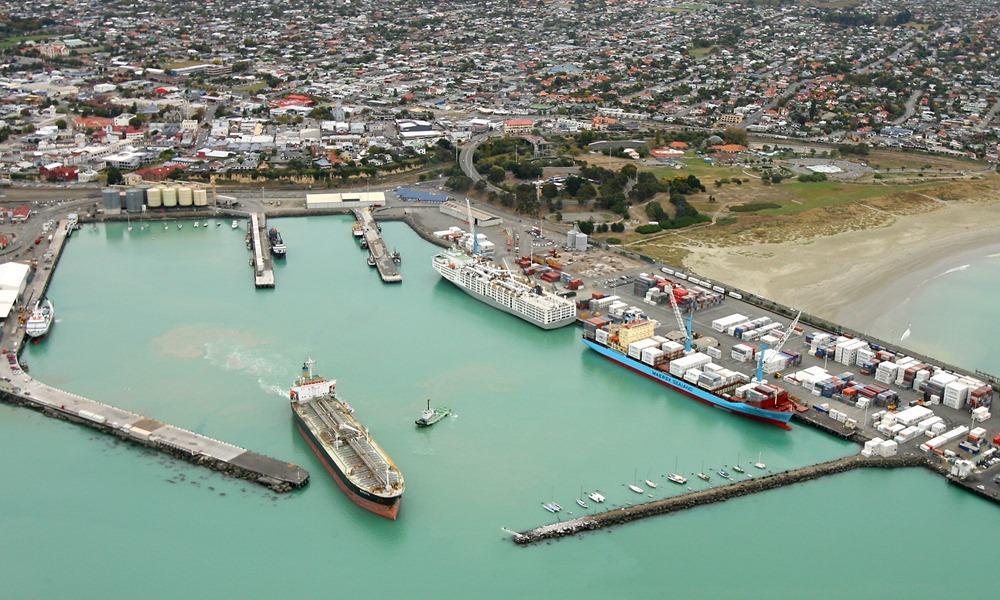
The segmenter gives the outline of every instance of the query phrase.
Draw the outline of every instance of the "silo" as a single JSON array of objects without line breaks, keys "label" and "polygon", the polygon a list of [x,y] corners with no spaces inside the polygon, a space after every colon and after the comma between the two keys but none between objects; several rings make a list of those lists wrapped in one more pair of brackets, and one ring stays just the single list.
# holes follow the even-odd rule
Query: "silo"
[{"label": "silo", "polygon": [[194,191],[194,205],[200,207],[204,207],[208,205],[207,191],[203,189],[198,189]]},{"label": "silo", "polygon": [[177,189],[173,187],[165,187],[162,191],[162,196],[163,206],[169,208],[177,206]]},{"label": "silo", "polygon": [[146,192],[146,201],[149,208],[158,208],[162,206],[162,188],[149,188]]},{"label": "silo", "polygon": [[193,198],[192,189],[188,187],[179,187],[178,190],[178,204],[183,207],[189,207],[193,205]]},{"label": "silo", "polygon": [[121,200],[119,190],[110,188],[107,188],[102,191],[102,208],[105,213],[116,214],[120,212],[121,208]]},{"label": "silo", "polygon": [[125,206],[128,213],[137,213],[141,212],[146,193],[144,188],[134,188],[126,191],[125,198]]}]

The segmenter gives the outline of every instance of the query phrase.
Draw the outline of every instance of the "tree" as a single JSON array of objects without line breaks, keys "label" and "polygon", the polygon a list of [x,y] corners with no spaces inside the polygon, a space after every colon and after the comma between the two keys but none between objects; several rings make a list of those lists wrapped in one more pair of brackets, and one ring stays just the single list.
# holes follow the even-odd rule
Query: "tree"
[{"label": "tree", "polygon": [[553,183],[550,182],[543,185],[541,191],[543,197],[550,200],[554,198],[558,195],[558,190],[557,186]]},{"label": "tree", "polygon": [[594,231],[595,223],[591,220],[586,221],[578,221],[576,224],[580,232],[589,235],[591,235]]},{"label": "tree", "polygon": [[120,170],[117,167],[111,166],[107,168],[107,185],[116,185],[124,183],[124,178]]},{"label": "tree", "polygon": [[141,118],[136,116],[129,119],[129,126],[135,128],[141,127],[143,122]]},{"label": "tree", "polygon": [[730,144],[737,144],[747,146],[748,142],[747,133],[745,129],[736,127],[725,128],[722,136],[725,141]]},{"label": "tree", "polygon": [[63,130],[67,129],[67,123],[64,119],[60,119],[55,122],[55,123],[58,129]]},{"label": "tree", "polygon": [[491,183],[498,184],[504,180],[506,176],[506,171],[500,166],[495,165],[490,168],[487,177]]},{"label": "tree", "polygon": [[576,196],[585,180],[574,175],[567,178],[565,182],[565,189],[567,193],[571,196]]}]

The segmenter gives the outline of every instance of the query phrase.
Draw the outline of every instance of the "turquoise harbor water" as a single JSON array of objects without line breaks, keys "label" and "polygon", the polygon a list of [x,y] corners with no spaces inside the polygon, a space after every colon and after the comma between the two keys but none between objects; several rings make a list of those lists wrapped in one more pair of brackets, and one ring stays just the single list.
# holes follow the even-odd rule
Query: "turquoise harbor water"
[{"label": "turquoise harbor water", "polygon": [[[893,597],[932,598],[977,592],[995,584],[988,552],[976,551],[977,534],[1000,530],[1000,511],[922,471],[853,473],[536,547],[516,548],[499,528],[523,529],[554,520],[539,504],[553,499],[572,512],[581,487],[601,489],[612,505],[638,499],[623,487],[636,474],[661,481],[656,496],[680,491],[661,477],[677,464],[684,473],[762,457],[775,470],[853,453],[856,448],[800,426],[790,432],[738,419],[670,392],[584,350],[573,327],[547,333],[473,300],[437,277],[428,264],[434,249],[401,224],[385,224],[386,239],[404,255],[402,286],[383,286],[353,241],[349,218],[327,217],[276,221],[290,249],[287,263],[277,265],[275,291],[253,291],[242,231],[154,226],[128,233],[122,225],[83,229],[71,240],[50,290],[59,318],[49,338],[24,352],[36,378],[304,466],[313,474],[308,488],[281,496],[23,409],[0,405],[0,465],[5,483],[0,500],[0,573],[5,597],[293,597],[388,596],[438,598],[576,597],[785,598]],[[342,495],[294,430],[284,393],[307,354],[313,357],[400,466],[408,482],[399,522],[388,522],[359,510]],[[458,414],[428,430],[416,430],[413,423],[427,397]]]},{"label": "turquoise harbor water", "polygon": [[900,341],[904,345],[932,357],[971,369],[980,369],[1000,376],[1000,364],[996,353],[997,341],[1000,337],[1000,321],[996,313],[996,299],[1000,291],[1000,247],[993,246],[942,261],[930,267],[917,277],[922,282],[908,295],[887,301],[888,309],[870,324],[869,330],[888,341]]}]

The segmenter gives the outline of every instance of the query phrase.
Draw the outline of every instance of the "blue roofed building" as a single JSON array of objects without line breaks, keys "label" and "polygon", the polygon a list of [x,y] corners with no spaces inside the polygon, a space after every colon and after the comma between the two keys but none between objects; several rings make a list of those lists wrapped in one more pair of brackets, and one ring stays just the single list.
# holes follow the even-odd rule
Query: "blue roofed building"
[{"label": "blue roofed building", "polygon": [[441,203],[448,200],[447,194],[439,194],[412,188],[399,188],[396,192],[401,200],[414,202],[424,202]]}]

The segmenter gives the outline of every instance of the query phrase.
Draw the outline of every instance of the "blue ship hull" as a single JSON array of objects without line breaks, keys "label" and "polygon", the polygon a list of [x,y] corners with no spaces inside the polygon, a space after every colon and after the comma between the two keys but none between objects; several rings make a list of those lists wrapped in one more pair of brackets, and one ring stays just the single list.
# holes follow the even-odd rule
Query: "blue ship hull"
[{"label": "blue ship hull", "polygon": [[593,350],[607,358],[649,378],[695,399],[732,413],[779,426],[786,429],[790,429],[789,421],[792,417],[793,412],[771,410],[755,407],[744,403],[729,401],[706,390],[669,374],[655,369],[649,365],[633,359],[627,355],[584,338],[584,343]]}]

